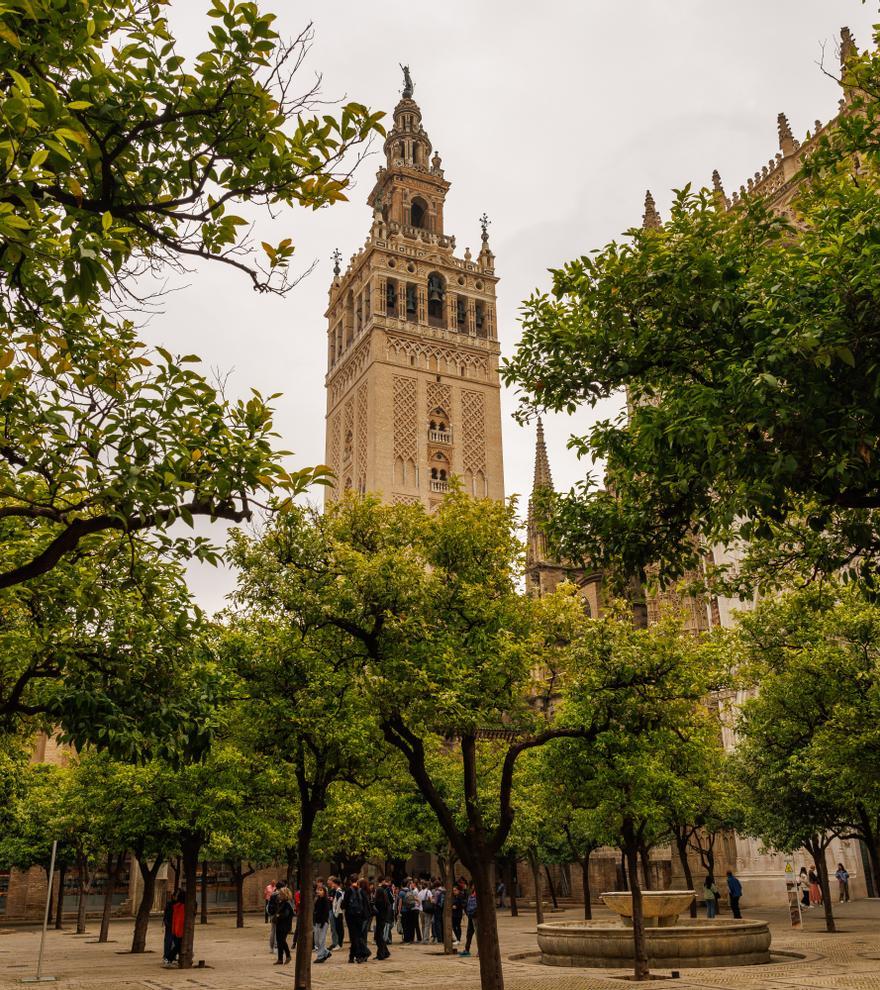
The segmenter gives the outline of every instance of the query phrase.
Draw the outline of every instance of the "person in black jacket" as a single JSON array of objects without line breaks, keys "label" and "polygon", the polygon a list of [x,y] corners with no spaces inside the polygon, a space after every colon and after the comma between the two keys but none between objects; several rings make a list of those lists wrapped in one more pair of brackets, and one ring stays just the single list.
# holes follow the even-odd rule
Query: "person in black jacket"
[{"label": "person in black jacket", "polygon": [[275,928],[277,951],[278,957],[275,964],[278,965],[290,963],[291,959],[291,952],[287,940],[291,932],[294,918],[293,898],[291,888],[284,886],[278,893],[278,903],[275,915]]},{"label": "person in black jacket", "polygon": [[363,935],[364,923],[370,909],[369,902],[365,900],[358,883],[358,877],[353,875],[343,896],[342,907],[349,933],[349,963],[355,962],[360,963],[365,962],[371,954]]},{"label": "person in black jacket", "polygon": [[393,921],[393,900],[388,879],[382,877],[376,889],[373,904],[373,912],[375,916],[375,943],[377,947],[376,956],[377,960],[387,959],[390,955],[386,940],[386,933],[387,925]]}]

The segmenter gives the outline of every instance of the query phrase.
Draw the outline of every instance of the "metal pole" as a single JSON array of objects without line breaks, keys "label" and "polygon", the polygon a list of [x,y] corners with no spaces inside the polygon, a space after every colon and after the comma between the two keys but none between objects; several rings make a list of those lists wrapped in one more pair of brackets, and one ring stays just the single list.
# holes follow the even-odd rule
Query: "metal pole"
[{"label": "metal pole", "polygon": [[56,980],[53,976],[42,976],[42,963],[44,946],[48,924],[57,848],[57,840],[53,841],[48,880],[46,902],[38,956],[36,976],[31,978],[24,978],[21,982],[48,982]]}]

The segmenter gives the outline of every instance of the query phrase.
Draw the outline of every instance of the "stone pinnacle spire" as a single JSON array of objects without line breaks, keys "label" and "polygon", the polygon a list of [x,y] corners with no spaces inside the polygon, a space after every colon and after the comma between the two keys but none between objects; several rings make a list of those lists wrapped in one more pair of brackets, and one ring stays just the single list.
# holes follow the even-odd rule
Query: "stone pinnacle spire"
[{"label": "stone pinnacle spire", "polygon": [[849,27],[845,26],[841,29],[840,52],[841,69],[845,68],[848,60],[859,52],[852,33]]},{"label": "stone pinnacle spire", "polygon": [[539,489],[553,489],[553,483],[545,441],[542,421],[540,416],[537,421],[535,462],[533,486],[533,494]]},{"label": "stone pinnacle spire", "polygon": [[779,142],[779,146],[784,155],[789,155],[795,150],[794,139],[790,124],[786,114],[782,112],[778,114],[777,122]]},{"label": "stone pinnacle spire", "polygon": [[643,221],[642,225],[644,229],[655,229],[661,227],[661,219],[656,207],[655,201],[650,190],[647,189],[645,199]]},{"label": "stone pinnacle spire", "polygon": [[726,210],[729,205],[723,186],[719,171],[715,169],[712,174],[713,191],[716,202],[721,209]]}]

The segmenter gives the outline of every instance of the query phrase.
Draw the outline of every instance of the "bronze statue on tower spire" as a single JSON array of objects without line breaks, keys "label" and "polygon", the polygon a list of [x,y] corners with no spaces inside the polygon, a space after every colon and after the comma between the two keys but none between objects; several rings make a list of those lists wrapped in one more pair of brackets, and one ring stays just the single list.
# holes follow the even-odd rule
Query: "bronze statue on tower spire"
[{"label": "bronze statue on tower spire", "polygon": [[402,97],[406,99],[412,98],[414,91],[414,84],[410,72],[409,66],[407,65],[400,64],[400,68],[402,69],[404,76],[404,87],[402,93]]}]

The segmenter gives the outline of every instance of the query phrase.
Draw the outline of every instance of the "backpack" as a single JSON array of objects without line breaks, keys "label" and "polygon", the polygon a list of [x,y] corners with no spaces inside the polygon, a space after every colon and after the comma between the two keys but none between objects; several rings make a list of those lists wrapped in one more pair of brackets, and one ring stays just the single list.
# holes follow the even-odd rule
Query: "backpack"
[{"label": "backpack", "polygon": [[477,898],[475,893],[468,894],[465,911],[469,918],[476,915],[477,911]]},{"label": "backpack", "polygon": [[278,902],[279,900],[277,891],[271,895],[268,902],[267,910],[270,917],[274,917],[277,913],[278,909]]},{"label": "backpack", "polygon": [[431,914],[434,913],[435,907],[433,899],[433,894],[431,891],[427,891],[422,903],[422,912]]},{"label": "backpack", "polygon": [[415,891],[411,889],[407,889],[403,898],[403,907],[407,910],[415,910],[418,903],[418,899]]}]

